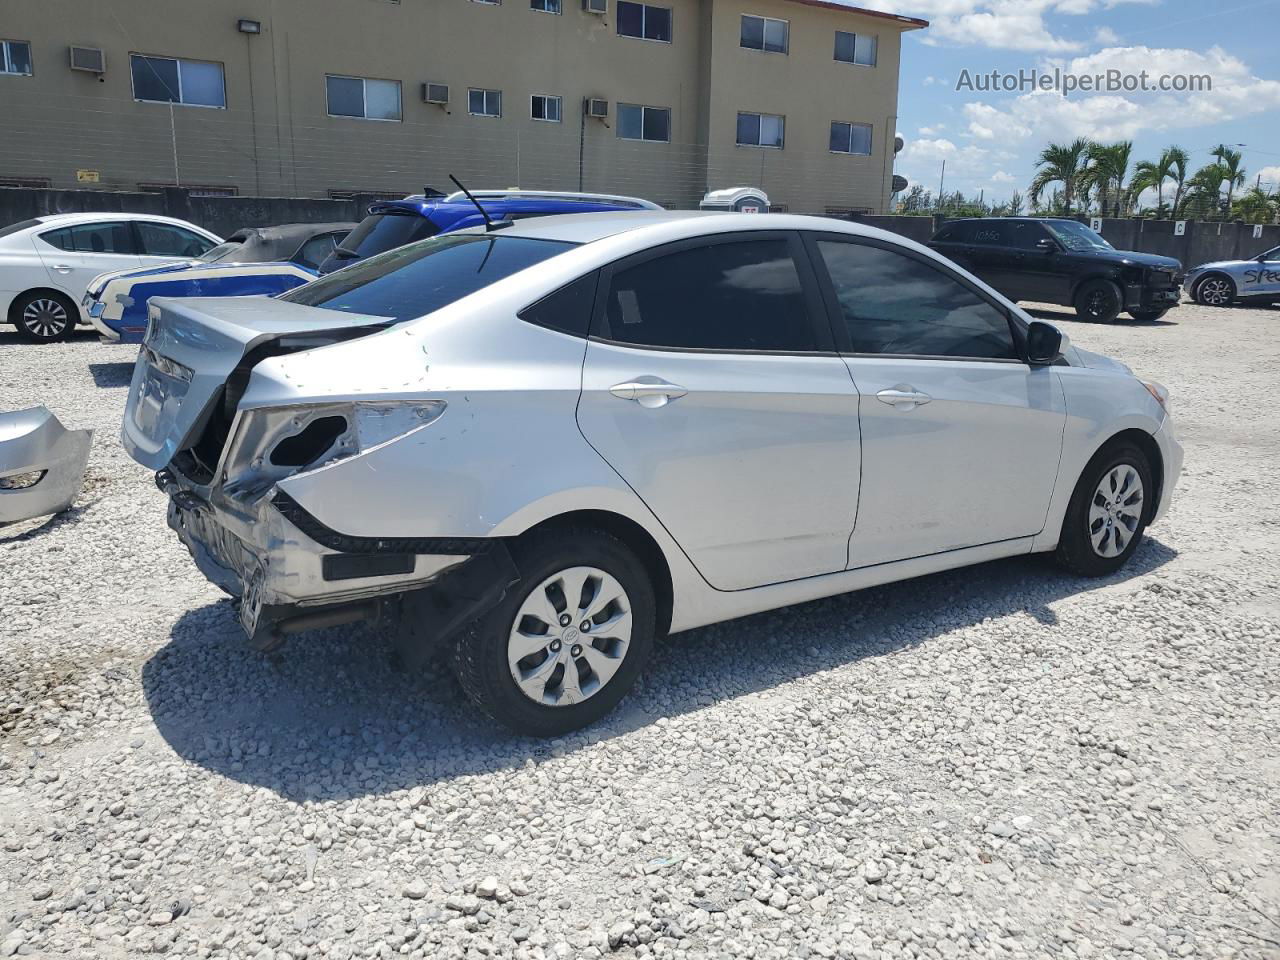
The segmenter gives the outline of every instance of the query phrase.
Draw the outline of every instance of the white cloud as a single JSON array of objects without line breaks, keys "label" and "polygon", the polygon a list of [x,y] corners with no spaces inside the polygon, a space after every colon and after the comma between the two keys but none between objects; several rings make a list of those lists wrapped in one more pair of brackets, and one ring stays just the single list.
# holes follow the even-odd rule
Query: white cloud
[{"label": "white cloud", "polygon": [[1255,178],[1259,176],[1265,190],[1269,185],[1273,190],[1280,186],[1280,165],[1274,165],[1261,168],[1255,174]]},{"label": "white cloud", "polygon": [[918,128],[917,135],[922,138],[926,138],[935,137],[945,129],[945,125],[940,124],[933,126],[922,126]]},{"label": "white cloud", "polygon": [[1097,43],[1107,46],[1115,45],[1119,43],[1120,39],[1117,33],[1109,27],[1105,26],[1101,26],[1095,32],[1094,38]]},{"label": "white cloud", "polygon": [[993,183],[1010,183],[1015,181],[1015,177],[1003,170],[998,170],[990,176],[990,181]]}]

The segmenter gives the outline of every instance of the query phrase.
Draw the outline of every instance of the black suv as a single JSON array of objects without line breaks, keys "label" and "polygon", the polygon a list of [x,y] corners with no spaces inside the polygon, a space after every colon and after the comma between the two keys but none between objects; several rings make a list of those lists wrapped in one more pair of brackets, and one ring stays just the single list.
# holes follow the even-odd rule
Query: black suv
[{"label": "black suv", "polygon": [[946,222],[931,239],[928,246],[957,263],[1014,301],[1046,302],[1074,307],[1080,319],[1111,323],[1122,310],[1139,321],[1154,321],[1179,302],[1182,267],[1178,260],[1151,254],[1116,250],[1102,236],[1084,224],[1067,218],[1008,218],[959,219]]}]

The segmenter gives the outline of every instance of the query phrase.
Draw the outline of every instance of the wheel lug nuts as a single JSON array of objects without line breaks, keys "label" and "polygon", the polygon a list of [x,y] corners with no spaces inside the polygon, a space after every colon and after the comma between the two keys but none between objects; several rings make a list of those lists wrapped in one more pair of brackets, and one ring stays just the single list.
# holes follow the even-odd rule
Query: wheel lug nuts
[{"label": "wheel lug nuts", "polygon": [[583,650],[582,645],[574,644],[571,649],[571,655],[576,658],[581,656]]},{"label": "wheel lug nuts", "polygon": [[550,643],[549,648],[552,653],[556,653],[560,650],[562,645],[560,640],[556,639]]},{"label": "wheel lug nuts", "polygon": [[559,625],[564,627],[568,626],[571,622],[571,618],[569,614],[565,613],[559,616]]},{"label": "wheel lug nuts", "polygon": [[579,630],[583,633],[588,633],[592,626],[592,622],[589,620],[585,620],[581,622]]}]

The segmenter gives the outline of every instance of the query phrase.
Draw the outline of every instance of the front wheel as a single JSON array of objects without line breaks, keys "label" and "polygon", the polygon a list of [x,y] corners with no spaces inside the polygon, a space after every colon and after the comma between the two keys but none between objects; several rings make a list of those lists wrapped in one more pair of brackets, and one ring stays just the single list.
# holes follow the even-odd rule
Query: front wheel
[{"label": "front wheel", "polygon": [[1163,309],[1136,311],[1129,311],[1129,316],[1133,319],[1140,322],[1154,322],[1162,318],[1168,312],[1168,308]]},{"label": "front wheel", "polygon": [[1079,479],[1066,513],[1056,555],[1060,564],[1075,573],[1086,576],[1103,576],[1113,573],[1126,563],[1141,542],[1150,513],[1148,501],[1155,493],[1150,463],[1145,453],[1133,443],[1121,441],[1103,448],[1088,464]]},{"label": "front wheel", "polygon": [[1123,305],[1121,290],[1112,281],[1097,279],[1085,282],[1076,294],[1074,305],[1078,317],[1082,320],[1105,323],[1109,323],[1115,320]]},{"label": "front wheel", "polygon": [[19,331],[25,339],[37,343],[51,343],[68,338],[74,330],[78,319],[78,310],[70,300],[62,295],[45,291],[35,291],[21,296],[13,303],[12,314]]},{"label": "front wheel", "polygon": [[1198,281],[1194,290],[1194,298],[1197,303],[1207,306],[1225,307],[1230,305],[1236,296],[1236,289],[1233,281],[1227,276],[1212,274]]},{"label": "front wheel", "polygon": [[656,619],[654,592],[647,570],[627,546],[609,534],[585,528],[540,532],[514,545],[512,553],[522,577],[503,599],[459,638],[453,652],[454,669],[465,691],[483,712],[521,734],[551,737],[587,726],[610,712],[629,691],[652,652]]}]

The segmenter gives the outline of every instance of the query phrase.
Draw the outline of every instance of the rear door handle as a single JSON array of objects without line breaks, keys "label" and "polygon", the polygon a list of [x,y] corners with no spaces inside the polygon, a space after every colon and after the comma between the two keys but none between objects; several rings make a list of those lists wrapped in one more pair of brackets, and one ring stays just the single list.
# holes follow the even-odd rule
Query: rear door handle
[{"label": "rear door handle", "polygon": [[69,274],[73,269],[73,267],[63,264],[56,264],[52,266],[55,271],[64,274]]},{"label": "rear door handle", "polygon": [[891,405],[900,410],[909,411],[917,406],[929,403],[932,399],[930,395],[916,390],[912,386],[900,384],[892,388],[879,391],[876,395],[881,402]]},{"label": "rear door handle", "polygon": [[663,406],[672,400],[685,396],[688,392],[686,388],[652,376],[642,376],[631,380],[613,385],[609,390],[613,395],[622,399],[633,400],[647,408],[657,408]]}]

